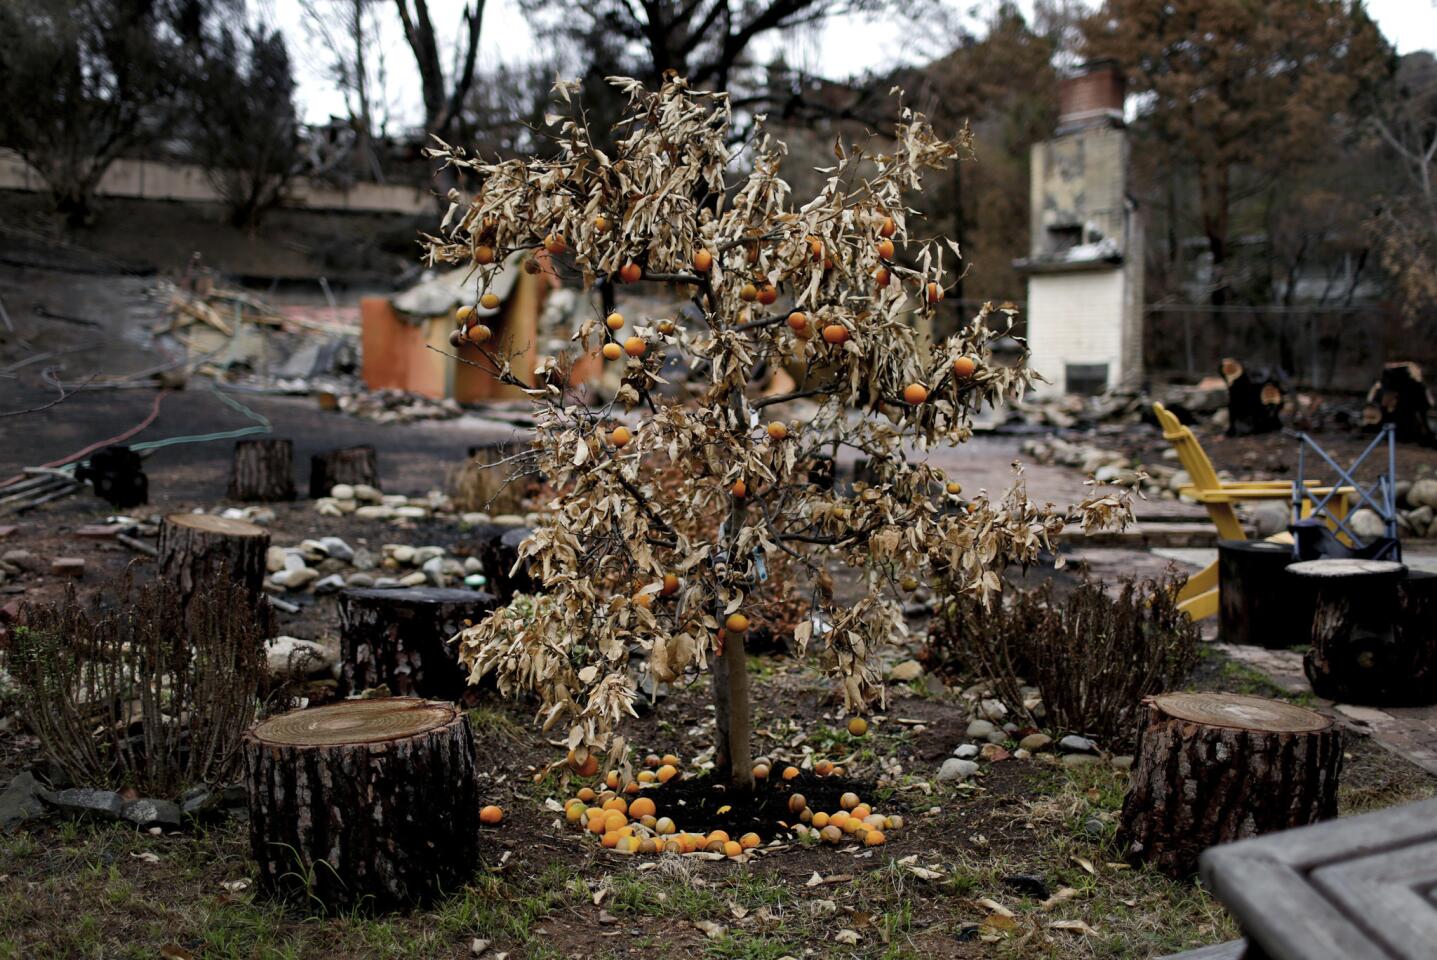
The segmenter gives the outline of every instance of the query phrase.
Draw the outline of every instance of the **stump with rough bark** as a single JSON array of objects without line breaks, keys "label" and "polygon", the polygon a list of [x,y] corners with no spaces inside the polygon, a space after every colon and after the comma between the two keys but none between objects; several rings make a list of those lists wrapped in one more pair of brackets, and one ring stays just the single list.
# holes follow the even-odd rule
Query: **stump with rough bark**
[{"label": "stump with rough bark", "polygon": [[310,498],[314,499],[329,496],[332,488],[337,484],[362,484],[379,488],[377,453],[373,446],[362,445],[357,447],[343,448],[312,456],[309,489]]},{"label": "stump with rough bark", "polygon": [[1341,727],[1320,713],[1285,702],[1229,693],[1172,693],[1145,698],[1130,788],[1123,804],[1118,841],[1131,861],[1150,863],[1171,877],[1187,877],[1196,872],[1200,853],[1209,846],[1312,823],[1335,816],[1342,755]]},{"label": "stump with rough bark", "polygon": [[469,671],[458,663],[456,647],[449,642],[467,621],[478,622],[496,607],[495,598],[488,593],[456,589],[424,588],[401,590],[353,587],[344,591],[339,601],[341,696],[387,684],[391,693],[449,700],[463,700],[467,689]]},{"label": "stump with rough bark", "polygon": [[1304,611],[1287,590],[1283,571],[1293,563],[1292,546],[1265,540],[1224,540],[1219,543],[1219,594],[1220,602],[1219,635],[1223,643],[1283,648],[1306,642],[1311,609]]},{"label": "stump with rough bark", "polygon": [[260,594],[266,571],[266,556],[271,536],[263,527],[241,520],[206,514],[176,513],[163,518],[159,531],[157,562],[161,576],[174,582],[187,604],[200,581],[224,577],[240,581],[255,598]]},{"label": "stump with rough bark", "polygon": [[453,704],[407,697],[348,701],[271,718],[246,733],[243,746],[249,799],[251,848],[259,870],[259,889],[272,896],[338,911],[383,911],[410,907],[456,891],[476,872],[479,798],[473,737],[465,714]]},{"label": "stump with rough bark", "polygon": [[463,548],[480,561],[487,584],[487,590],[497,598],[500,604],[508,604],[516,593],[532,593],[540,588],[536,578],[531,576],[525,565],[520,563],[516,569],[519,546],[532,532],[529,527],[517,527],[494,524],[479,524],[472,528]]},{"label": "stump with rough bark", "polygon": [[269,502],[292,500],[296,494],[293,478],[293,442],[289,439],[277,438],[239,439],[235,444],[228,495],[229,499],[242,501]]},{"label": "stump with rough bark", "polygon": [[1351,559],[1326,559],[1292,564],[1287,572],[1313,600],[1309,650],[1304,659],[1304,669],[1315,693],[1325,698],[1358,704],[1393,705],[1407,682],[1403,652],[1397,634],[1398,589],[1407,569],[1398,562]]}]

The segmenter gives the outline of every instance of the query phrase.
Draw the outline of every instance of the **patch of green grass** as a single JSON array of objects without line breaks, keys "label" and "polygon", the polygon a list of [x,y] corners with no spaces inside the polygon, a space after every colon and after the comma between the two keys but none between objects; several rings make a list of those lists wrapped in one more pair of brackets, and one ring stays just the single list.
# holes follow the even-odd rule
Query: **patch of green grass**
[{"label": "patch of green grass", "polygon": [[466,712],[474,736],[482,741],[499,741],[513,744],[522,741],[524,731],[505,711],[485,706],[477,706]]}]

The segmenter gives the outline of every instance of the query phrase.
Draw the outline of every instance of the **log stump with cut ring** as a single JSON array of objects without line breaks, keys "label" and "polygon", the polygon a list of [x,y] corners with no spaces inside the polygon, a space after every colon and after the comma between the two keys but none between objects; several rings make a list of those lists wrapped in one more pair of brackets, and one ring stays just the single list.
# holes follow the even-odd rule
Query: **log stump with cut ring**
[{"label": "log stump with cut ring", "polygon": [[1331,719],[1309,709],[1282,701],[1229,693],[1171,693],[1145,698],[1131,782],[1122,810],[1118,841],[1130,860],[1149,863],[1170,876],[1184,878],[1196,872],[1200,853],[1210,846],[1316,822],[1336,815],[1338,782],[1342,759],[1342,728]]},{"label": "log stump with cut ring", "polygon": [[1402,563],[1356,559],[1328,559],[1295,563],[1285,573],[1314,599],[1309,638],[1312,645],[1304,659],[1305,672],[1315,694],[1331,700],[1377,706],[1396,705],[1410,699],[1405,688],[1410,677],[1409,664],[1398,633],[1399,587],[1408,570]]},{"label": "log stump with cut ring", "polygon": [[320,905],[331,911],[388,911],[423,904],[460,888],[475,873],[479,848],[479,798],[474,741],[467,718],[455,704],[412,697],[348,701],[284,714],[257,724],[244,738],[252,853],[259,866],[259,890],[281,899]]}]

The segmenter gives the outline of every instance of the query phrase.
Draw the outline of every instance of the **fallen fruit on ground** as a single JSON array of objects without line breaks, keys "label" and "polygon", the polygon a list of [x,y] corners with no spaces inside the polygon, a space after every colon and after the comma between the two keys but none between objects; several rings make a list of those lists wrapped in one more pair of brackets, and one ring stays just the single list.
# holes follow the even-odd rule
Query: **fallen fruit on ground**
[{"label": "fallen fruit on ground", "polygon": [[496,805],[485,805],[480,812],[480,822],[487,825],[495,825],[501,822],[503,818],[503,809]]},{"label": "fallen fruit on ground", "polygon": [[676,776],[678,772],[675,766],[668,764],[663,764],[657,772],[657,778],[660,783],[667,783]]},{"label": "fallen fruit on ground", "polygon": [[848,721],[847,728],[849,733],[854,736],[863,736],[868,731],[868,722],[862,717],[853,717]]},{"label": "fallen fruit on ground", "polygon": [[800,775],[800,770],[795,766],[790,765],[785,768],[782,773],[782,778],[786,781],[794,779]]},{"label": "fallen fruit on ground", "polygon": [[631,817],[653,816],[656,812],[656,805],[652,799],[645,797],[636,798],[629,806],[628,812]]},{"label": "fallen fruit on ground", "polygon": [[860,799],[855,793],[849,792],[845,792],[840,799],[840,806],[846,811],[850,811],[860,803]]}]

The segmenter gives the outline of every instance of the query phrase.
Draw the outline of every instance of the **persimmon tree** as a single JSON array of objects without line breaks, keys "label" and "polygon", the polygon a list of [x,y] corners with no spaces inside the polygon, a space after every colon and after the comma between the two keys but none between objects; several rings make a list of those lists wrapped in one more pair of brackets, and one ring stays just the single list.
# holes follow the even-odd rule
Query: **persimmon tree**
[{"label": "persimmon tree", "polygon": [[[492,672],[502,693],[537,693],[543,728],[567,727],[568,763],[591,772],[600,750],[625,763],[626,743],[613,730],[633,709],[640,670],[664,684],[711,674],[716,705],[715,773],[742,788],[753,787],[745,634],[763,615],[755,596],[778,565],[802,576],[807,610],[792,633],[798,651],[820,643],[850,713],[884,703],[876,651],[906,631],[898,590],[934,573],[978,597],[992,596],[1004,565],[1033,563],[1067,522],[1102,525],[1127,515],[1126,499],[1104,493],[1063,511],[1028,502],[1020,476],[1006,496],[969,498],[923,455],[935,445],[963,442],[980,407],[1018,397],[1035,379],[1026,366],[994,363],[989,344],[1010,332],[1013,310],[986,306],[957,334],[935,344],[920,333],[952,280],[958,249],[948,241],[921,237],[904,201],[924,176],[966,155],[967,135],[945,140],[899,99],[896,124],[879,151],[839,143],[823,190],[799,204],[780,175],[785,148],[761,132],[737,154],[727,144],[731,115],[727,95],[696,91],[672,77],[656,93],[629,79],[612,80],[629,101],[612,156],[596,148],[567,82],[555,86],[571,114],[547,117],[556,138],[551,158],[490,163],[443,143],[431,153],[478,185],[472,197],[454,193],[439,237],[427,237],[429,261],[475,265],[478,304],[498,266],[514,251],[535,251],[526,268],[571,270],[602,292],[603,307],[575,330],[573,352],[539,359],[534,386],[518,374],[472,309],[462,308],[454,342],[473,342],[497,377],[528,388],[538,424],[523,466],[543,474],[556,492],[546,519],[521,545],[520,557],[543,583],[542,597],[503,608],[459,635],[459,654],[476,680]],[[687,318],[625,318],[612,312],[614,284],[673,284],[691,299]],[[598,349],[623,371],[617,394],[603,403],[570,382],[574,355]],[[844,451],[867,459],[869,479],[848,487],[830,482],[833,464]],[[795,387],[778,395],[762,394],[759,373],[781,367],[791,372]],[[833,570],[850,566],[862,580],[855,600],[834,586]],[[678,358],[688,367],[686,382],[667,384],[665,361]],[[802,421],[775,414],[802,404]]]}]

